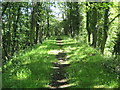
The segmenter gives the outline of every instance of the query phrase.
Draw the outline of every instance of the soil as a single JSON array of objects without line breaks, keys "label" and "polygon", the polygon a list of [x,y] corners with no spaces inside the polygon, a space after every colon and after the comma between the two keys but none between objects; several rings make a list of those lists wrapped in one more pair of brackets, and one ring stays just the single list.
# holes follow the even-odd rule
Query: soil
[{"label": "soil", "polygon": [[[50,88],[55,88],[53,89],[60,88],[66,88],[70,87],[70,86],[67,79],[66,75],[65,68],[69,66],[71,64],[65,64],[63,63],[67,60],[66,59],[67,54],[64,52],[60,52],[60,54],[59,52],[57,56],[56,54],[56,59],[57,57],[58,61],[53,63],[53,66],[54,72],[52,76],[52,80],[50,86]],[[63,44],[62,39],[56,39],[56,43],[59,47],[60,46],[61,49],[63,45],[62,46],[62,42]]]}]

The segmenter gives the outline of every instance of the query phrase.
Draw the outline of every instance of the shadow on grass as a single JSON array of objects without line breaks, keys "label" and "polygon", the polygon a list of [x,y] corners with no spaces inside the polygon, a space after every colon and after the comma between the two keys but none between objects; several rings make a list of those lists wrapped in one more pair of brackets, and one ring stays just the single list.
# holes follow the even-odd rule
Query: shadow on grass
[{"label": "shadow on grass", "polygon": [[117,82],[116,75],[109,73],[105,72],[105,71],[102,66],[101,66],[99,62],[94,62],[96,63],[90,62],[86,63],[82,62],[78,62],[80,63],[77,63],[71,66],[68,71],[69,73],[69,77],[71,81],[70,82],[70,83],[74,83],[77,85],[74,87],[79,88],[112,88],[117,87],[118,83]]},{"label": "shadow on grass", "polygon": [[102,64],[107,61],[106,60],[106,59],[96,50],[83,43],[75,43],[73,39],[73,42],[68,43],[64,44],[64,50],[66,51],[70,51],[67,54],[69,58],[67,59],[70,63],[71,65],[70,67],[66,69],[67,73],[66,75],[69,79],[70,80],[70,84],[74,84],[73,88],[114,88],[118,87],[118,82],[117,75],[113,73],[108,73],[105,68],[104,68]]},{"label": "shadow on grass", "polygon": [[46,40],[42,45],[38,45],[34,46],[35,47],[31,50],[27,50],[23,53],[19,55],[16,57],[15,57],[11,60],[10,61],[6,66],[7,67],[5,73],[3,73],[3,88],[47,88],[49,84],[50,79],[51,79],[52,70],[51,66],[52,68],[52,61],[53,63],[56,59],[57,58],[53,55],[48,53],[48,51],[53,50],[59,49],[58,48],[55,43],[56,43],[55,40]]}]

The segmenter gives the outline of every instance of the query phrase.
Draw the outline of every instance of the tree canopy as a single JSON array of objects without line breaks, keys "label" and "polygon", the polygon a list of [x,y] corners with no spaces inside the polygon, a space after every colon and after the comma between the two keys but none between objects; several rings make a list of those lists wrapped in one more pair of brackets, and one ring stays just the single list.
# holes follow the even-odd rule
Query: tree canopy
[{"label": "tree canopy", "polygon": [[[88,45],[88,49],[97,50],[100,54],[100,55],[115,59],[113,61],[114,65],[112,65],[108,63],[103,63],[104,67],[111,66],[115,66],[113,67],[116,71],[116,68],[120,69],[119,65],[120,59],[120,25],[119,27],[120,21],[120,2],[34,2],[30,1],[32,2],[2,2],[2,56],[3,68],[3,72],[7,70],[5,67],[9,67],[8,63],[18,55],[22,52],[24,52],[30,49],[31,50],[37,45],[43,45],[43,47],[47,46],[52,48],[52,44],[53,42],[44,43],[46,42],[44,41],[54,38],[54,39],[59,38],[57,39],[64,38],[64,39],[67,37],[73,39],[72,43],[73,42],[78,41],[79,43],[75,45],[74,44],[75,48],[80,47],[85,47],[80,44],[81,43],[85,43],[83,44]],[[44,60],[47,56],[52,57],[48,54],[44,55],[43,53]],[[41,50],[45,51],[43,49],[37,50],[42,53],[43,52],[39,50]],[[47,67],[44,67],[44,64],[42,67],[51,70]],[[88,56],[93,56],[96,54],[91,54]],[[69,73],[70,73],[72,69],[68,69]],[[31,57],[26,56],[27,58],[31,58],[32,56],[30,53]],[[85,56],[87,52],[80,52],[85,54]],[[65,46],[63,50],[67,50]],[[46,49],[45,53],[47,50],[52,50],[46,48]],[[55,48],[56,46],[53,43],[53,45]],[[51,43],[51,46],[47,45]],[[42,59],[42,56],[38,58]],[[101,58],[103,57],[99,56],[97,57]],[[46,63],[50,65],[50,62]],[[56,8],[56,12],[55,10],[52,10]],[[65,41],[68,43],[70,42]],[[86,47],[85,50],[87,50]],[[76,55],[75,58],[77,58]],[[74,65],[73,68],[75,68]],[[0,34],[1,36],[1,31]],[[77,53],[80,51],[76,52]],[[119,72],[118,70],[117,73]]]}]

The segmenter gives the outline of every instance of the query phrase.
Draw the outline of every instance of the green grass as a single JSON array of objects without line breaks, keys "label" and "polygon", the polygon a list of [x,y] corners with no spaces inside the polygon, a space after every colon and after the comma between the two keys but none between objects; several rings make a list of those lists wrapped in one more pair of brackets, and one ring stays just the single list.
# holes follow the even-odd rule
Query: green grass
[{"label": "green grass", "polygon": [[68,40],[64,40],[64,47],[63,47],[65,52],[67,52],[67,62],[71,64],[70,67],[67,67],[66,72],[67,72],[66,76],[68,77],[69,83],[73,85],[72,87],[75,88],[117,88],[119,85],[118,81],[117,76],[115,73],[111,73],[107,72],[106,68],[103,65],[104,62],[106,62],[106,59],[99,52],[93,48],[88,46],[87,44],[81,42],[77,42],[77,41],[70,39],[66,39]]},{"label": "green grass", "polygon": [[3,88],[47,88],[49,84],[51,79],[51,75],[53,72],[51,66],[52,68],[52,62],[56,61],[56,59],[54,53],[50,53],[59,50],[58,47],[57,45],[56,47],[56,40],[47,40],[41,45],[35,45],[33,49],[29,49],[23,52],[19,52],[19,55],[15,56],[3,67],[5,71],[4,72],[2,75],[3,80]]},{"label": "green grass", "polygon": [[[66,77],[68,77],[69,83],[74,88],[115,88],[119,87],[119,82],[115,73],[108,72],[109,70],[104,67],[104,64],[110,64],[107,62],[113,60],[109,58],[106,59],[100,52],[89,46],[83,42],[79,42],[75,40],[68,38],[64,36],[63,39],[63,45],[64,45],[61,50],[56,44],[56,40],[51,40],[49,39],[44,41],[44,43],[40,45],[40,44],[34,46],[33,49],[28,49],[24,51],[20,51],[19,54],[14,55],[14,56],[7,64],[3,66],[4,72],[2,75],[3,81],[3,88],[47,88],[49,84],[51,79],[51,75],[53,72],[52,65],[53,67],[52,62],[56,62],[57,60],[55,56],[57,54],[63,49],[63,51],[67,53],[67,59],[66,63],[70,63],[71,64],[70,66],[66,68]],[[50,39],[54,39],[54,36],[53,38]]]}]

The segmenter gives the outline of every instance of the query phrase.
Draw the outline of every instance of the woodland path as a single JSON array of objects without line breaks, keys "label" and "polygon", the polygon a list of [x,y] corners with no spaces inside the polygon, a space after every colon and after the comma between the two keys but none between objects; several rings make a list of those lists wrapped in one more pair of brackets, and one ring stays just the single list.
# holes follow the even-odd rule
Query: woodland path
[{"label": "woodland path", "polygon": [[[119,79],[117,74],[113,72],[113,69],[111,72],[111,67],[115,65],[113,62],[113,59],[108,60],[104,57],[95,49],[86,44],[87,43],[77,41],[74,39],[64,37],[60,37],[64,39],[59,39],[55,40],[55,38],[52,38],[45,41],[42,44],[34,46],[31,51],[31,49],[26,50],[25,52],[21,52],[19,56],[14,57],[5,67],[5,71],[2,76],[3,76],[3,88],[42,88],[57,89],[82,88],[118,88],[120,85]],[[109,65],[109,67],[105,67],[105,65]]]},{"label": "woodland path", "polygon": [[[58,61],[53,63],[54,68],[53,66],[54,72],[52,76],[52,80],[50,86],[50,88],[56,88],[54,89],[59,88],[67,88],[71,86],[69,84],[67,78],[65,74],[66,74],[65,69],[65,68],[69,66],[71,64],[67,64],[63,63],[66,61],[66,57],[67,55],[64,51],[59,53],[56,55],[56,57],[58,60]],[[56,39],[56,43],[63,51],[62,47],[63,45],[62,46],[62,42],[63,44],[62,39]]]}]

